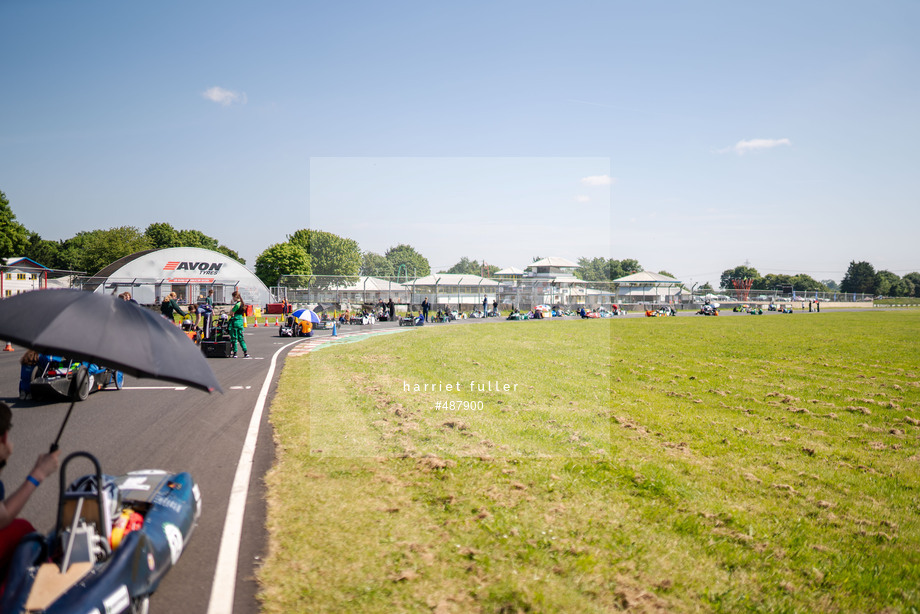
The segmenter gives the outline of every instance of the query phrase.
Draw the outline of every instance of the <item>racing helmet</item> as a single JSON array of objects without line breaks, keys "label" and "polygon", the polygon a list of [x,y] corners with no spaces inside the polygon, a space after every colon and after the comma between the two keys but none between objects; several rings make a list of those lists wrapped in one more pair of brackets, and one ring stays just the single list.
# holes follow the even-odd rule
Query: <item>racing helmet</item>
[{"label": "racing helmet", "polygon": [[192,323],[191,319],[186,318],[188,319],[183,320],[182,325],[182,329],[186,331],[190,331],[192,327]]}]

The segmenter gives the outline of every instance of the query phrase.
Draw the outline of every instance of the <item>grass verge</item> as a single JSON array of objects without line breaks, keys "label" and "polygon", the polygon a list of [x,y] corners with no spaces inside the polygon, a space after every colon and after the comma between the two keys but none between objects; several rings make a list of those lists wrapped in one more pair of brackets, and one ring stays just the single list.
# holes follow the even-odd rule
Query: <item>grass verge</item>
[{"label": "grass verge", "polygon": [[[272,412],[279,458],[268,478],[270,555],[259,575],[264,611],[596,612],[631,608],[641,611],[909,611],[919,603],[920,365],[916,344],[920,315],[906,311],[722,317],[529,322],[429,327],[326,350],[287,361]],[[484,401],[483,411],[435,411],[437,400]],[[516,391],[467,392],[469,381],[518,384]],[[458,382],[461,391],[415,391],[414,384]]]}]

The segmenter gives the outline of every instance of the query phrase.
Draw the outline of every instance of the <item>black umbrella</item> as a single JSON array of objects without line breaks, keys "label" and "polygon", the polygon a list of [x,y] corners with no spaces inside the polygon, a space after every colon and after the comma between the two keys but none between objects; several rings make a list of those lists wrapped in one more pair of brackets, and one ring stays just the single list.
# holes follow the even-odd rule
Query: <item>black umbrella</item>
[{"label": "black umbrella", "polygon": [[113,296],[77,290],[56,289],[25,292],[0,301],[0,339],[25,346],[41,353],[61,356],[119,370],[134,376],[167,380],[207,391],[222,390],[205,358],[197,346],[172,323],[147,309]]}]

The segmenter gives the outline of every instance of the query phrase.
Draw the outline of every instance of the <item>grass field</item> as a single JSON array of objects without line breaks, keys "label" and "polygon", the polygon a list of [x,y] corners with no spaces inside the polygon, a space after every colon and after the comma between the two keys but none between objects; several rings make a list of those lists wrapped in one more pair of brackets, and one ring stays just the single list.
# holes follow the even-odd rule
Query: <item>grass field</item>
[{"label": "grass field", "polygon": [[[320,351],[287,361],[272,412],[278,459],[268,478],[270,554],[259,575],[265,612],[477,612],[734,611],[912,612],[920,605],[920,355],[920,312],[868,312],[748,316],[526,322],[428,327]],[[437,410],[437,402],[476,403],[476,409]],[[470,382],[498,382],[499,392],[469,390]],[[425,384],[440,384],[441,391],[414,390]],[[442,389],[459,381],[461,391]]]}]

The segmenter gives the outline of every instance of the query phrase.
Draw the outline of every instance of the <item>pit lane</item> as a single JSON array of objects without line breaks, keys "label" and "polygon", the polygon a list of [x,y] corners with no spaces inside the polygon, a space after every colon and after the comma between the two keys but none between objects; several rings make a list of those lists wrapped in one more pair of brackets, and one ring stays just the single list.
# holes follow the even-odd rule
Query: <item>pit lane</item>
[{"label": "pit lane", "polygon": [[[109,389],[93,393],[83,403],[77,403],[59,444],[63,455],[85,449],[98,457],[106,474],[118,475],[131,470],[151,468],[190,472],[200,487],[203,502],[201,520],[176,567],[166,575],[150,602],[152,612],[206,612],[235,474],[256,402],[265,382],[273,353],[295,340],[278,337],[276,327],[247,328],[245,336],[252,359],[212,359],[208,360],[225,392],[210,394],[165,382],[126,376],[124,390]],[[267,550],[263,477],[273,460],[273,445],[267,410],[275,391],[287,349],[279,352],[279,363],[266,387],[266,410],[262,414],[252,456],[232,599],[233,613],[257,613],[255,572]],[[10,493],[25,478],[39,452],[46,451],[56,435],[68,407],[68,401],[18,401],[19,361],[25,350],[17,346],[13,352],[0,352],[0,399],[12,407],[14,454],[1,475]],[[59,483],[55,474],[34,493],[22,514],[43,534],[54,526]],[[83,474],[83,465],[73,467],[68,479]]]}]

